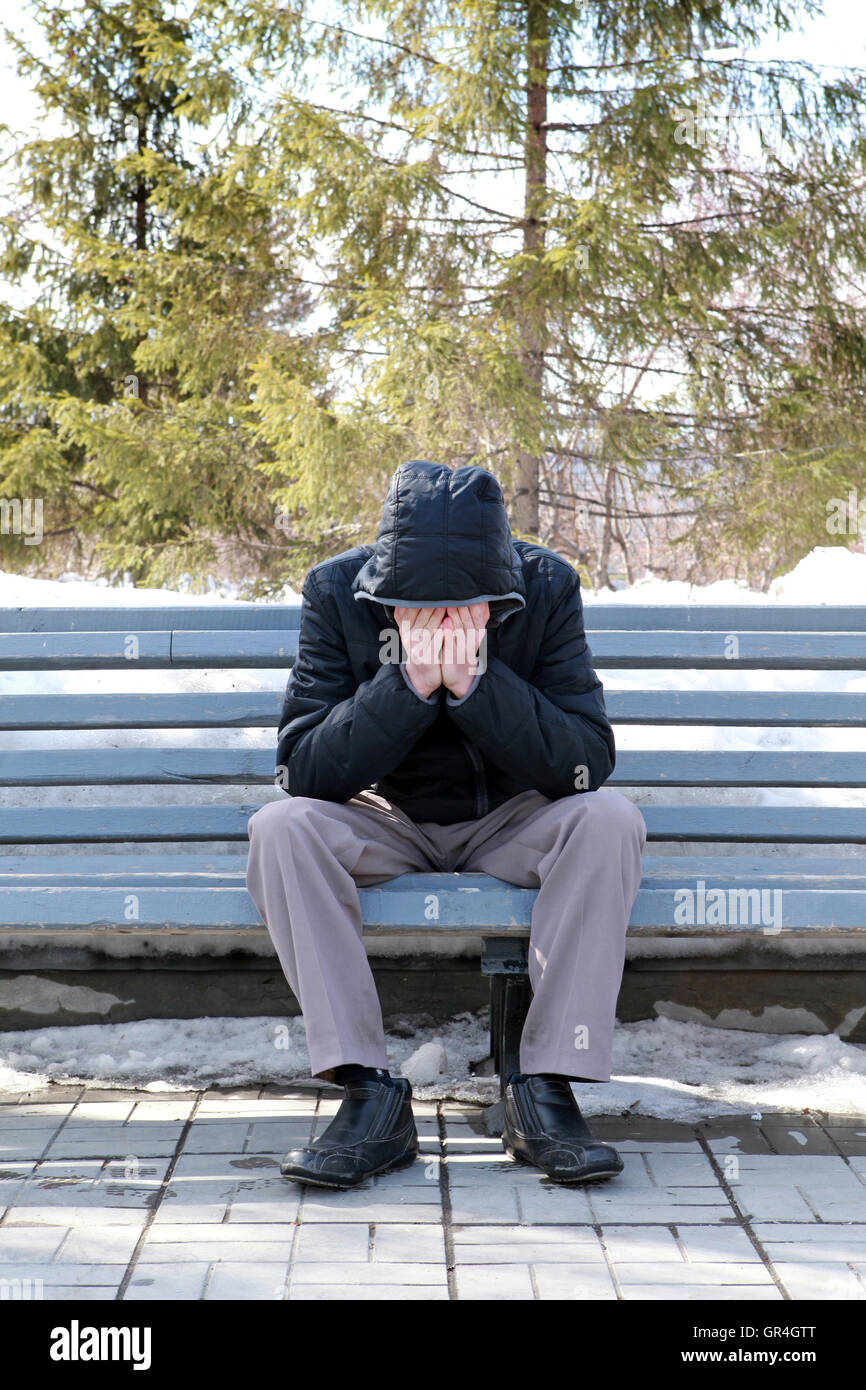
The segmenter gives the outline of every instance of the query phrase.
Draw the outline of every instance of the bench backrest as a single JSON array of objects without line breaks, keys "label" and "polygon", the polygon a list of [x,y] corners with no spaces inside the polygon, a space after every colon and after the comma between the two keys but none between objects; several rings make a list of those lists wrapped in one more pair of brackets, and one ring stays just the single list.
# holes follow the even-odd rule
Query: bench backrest
[{"label": "bench backrest", "polygon": [[[221,729],[276,728],[283,690],[241,691],[228,689],[214,692],[48,693],[0,695],[0,730],[21,732],[131,729],[191,731],[181,746],[14,748],[3,751],[0,787],[159,785],[274,785],[273,747],[221,747]],[[845,805],[842,790],[866,788],[866,752],[814,752],[792,748],[696,751],[666,747],[619,751],[611,786],[653,789],[652,803],[643,807],[650,840],[866,844],[866,806]],[[21,608],[0,610],[0,671],[59,672],[78,670],[287,669],[296,652],[300,607],[254,604],[168,607]],[[866,610],[861,606],[648,606],[610,603],[585,605],[587,637],[597,670],[694,671],[781,670],[791,672],[866,671]],[[613,725],[866,728],[866,689],[838,691],[808,689],[778,691],[694,690],[684,676],[682,689],[610,689],[605,699]],[[136,805],[133,790],[126,806],[0,806],[0,844],[247,840],[246,819],[265,796],[238,804]],[[729,787],[827,789],[829,805],[769,805],[682,804],[682,795],[667,796],[668,789],[702,788],[706,792]]]}]

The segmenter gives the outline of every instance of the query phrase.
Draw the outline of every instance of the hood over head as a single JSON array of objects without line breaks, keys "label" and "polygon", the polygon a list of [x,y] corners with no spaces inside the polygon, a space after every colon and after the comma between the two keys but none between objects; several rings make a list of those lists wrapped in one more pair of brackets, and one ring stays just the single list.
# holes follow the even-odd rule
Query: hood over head
[{"label": "hood over head", "polygon": [[513,541],[501,487],[495,476],[475,465],[456,469],[422,460],[413,460],[398,467],[391,479],[373,551],[352,582],[355,598],[374,601],[389,608],[396,605],[430,607],[467,605],[487,601],[490,607],[489,627],[497,625],[509,614],[525,605],[525,588],[521,560]]}]

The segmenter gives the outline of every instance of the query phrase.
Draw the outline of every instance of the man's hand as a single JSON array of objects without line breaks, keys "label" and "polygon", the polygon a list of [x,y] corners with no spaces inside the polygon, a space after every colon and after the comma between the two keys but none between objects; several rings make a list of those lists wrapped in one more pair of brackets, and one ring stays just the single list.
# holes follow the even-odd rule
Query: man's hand
[{"label": "man's hand", "polygon": [[446,615],[442,621],[442,630],[449,634],[444,641],[441,675],[442,684],[458,698],[465,696],[472,684],[478,669],[477,653],[489,619],[489,603],[483,603],[460,607],[448,607]]},{"label": "man's hand", "polygon": [[418,694],[426,700],[442,683],[441,653],[443,638],[441,624],[446,612],[444,607],[429,609],[395,606],[394,614],[403,645],[407,653],[406,674]]}]

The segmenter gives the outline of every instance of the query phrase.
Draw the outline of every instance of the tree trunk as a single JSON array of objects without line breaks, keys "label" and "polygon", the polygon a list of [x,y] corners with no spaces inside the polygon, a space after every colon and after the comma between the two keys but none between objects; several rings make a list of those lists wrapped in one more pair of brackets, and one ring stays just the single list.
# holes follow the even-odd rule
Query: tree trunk
[{"label": "tree trunk", "polygon": [[[525,183],[523,253],[530,258],[524,271],[521,322],[525,344],[522,359],[527,379],[536,392],[540,404],[543,387],[544,356],[546,344],[546,315],[541,296],[535,292],[539,260],[544,253],[545,235],[543,208],[547,168],[547,71],[549,48],[548,0],[527,0],[527,109],[525,151]],[[539,488],[540,460],[535,453],[517,450],[517,483],[514,496],[515,522],[519,532],[537,535],[539,524]]]},{"label": "tree trunk", "polygon": [[606,469],[604,500],[604,517],[601,548],[599,558],[596,584],[598,589],[609,585],[609,567],[611,546],[613,530],[614,485],[616,474],[615,467],[611,465]]}]

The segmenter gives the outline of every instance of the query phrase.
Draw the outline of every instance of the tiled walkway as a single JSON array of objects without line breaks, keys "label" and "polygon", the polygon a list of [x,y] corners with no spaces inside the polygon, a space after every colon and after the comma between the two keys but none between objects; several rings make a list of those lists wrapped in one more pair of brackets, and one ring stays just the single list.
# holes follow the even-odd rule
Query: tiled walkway
[{"label": "tiled walkway", "polygon": [[165,1096],[83,1088],[0,1096],[0,1296],[54,1299],[611,1299],[866,1299],[866,1117],[770,1116],[758,1122],[746,1117],[693,1126],[615,1116],[591,1121],[596,1133],[616,1144],[627,1164],[619,1178],[586,1187],[562,1187],[508,1158],[474,1106],[413,1102],[423,1153],[413,1167],[369,1180],[362,1190],[335,1192],[300,1186],[279,1176],[279,1161],[287,1148],[321,1132],[340,1103],[340,1091],[299,1087]]}]

